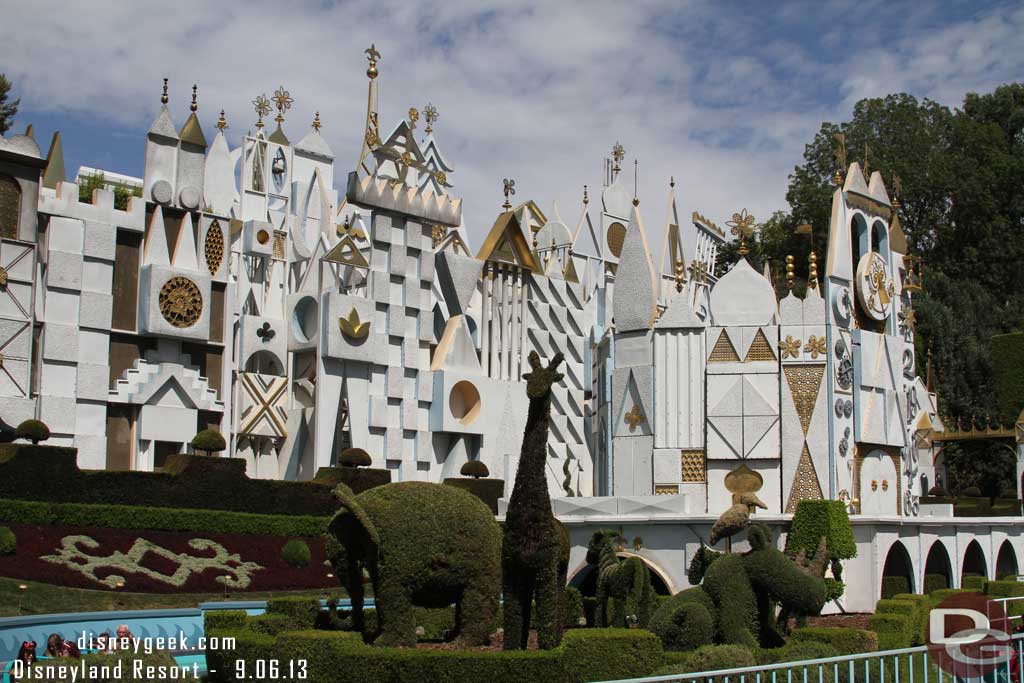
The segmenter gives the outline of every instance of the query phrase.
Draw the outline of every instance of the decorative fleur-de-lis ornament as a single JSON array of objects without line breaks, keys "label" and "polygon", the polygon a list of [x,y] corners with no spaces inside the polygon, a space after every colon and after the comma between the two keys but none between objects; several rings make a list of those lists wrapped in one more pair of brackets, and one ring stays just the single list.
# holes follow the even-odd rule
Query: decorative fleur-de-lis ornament
[{"label": "decorative fleur-de-lis ornament", "polygon": [[731,227],[731,234],[738,236],[740,241],[737,251],[742,257],[750,253],[747,244],[747,240],[752,237],[756,229],[755,218],[744,208],[740,212],[732,214],[732,219],[725,224]]},{"label": "decorative fleur-de-lis ornament", "polygon": [[505,198],[505,201],[502,208],[506,211],[511,210],[512,205],[509,199],[510,195],[515,195],[515,179],[504,178],[503,181],[503,190]]},{"label": "decorative fleur-de-lis ornament", "polygon": [[344,316],[339,318],[339,327],[344,336],[351,339],[356,340],[364,339],[368,336],[371,322],[361,320],[357,310],[353,307],[347,317]]}]

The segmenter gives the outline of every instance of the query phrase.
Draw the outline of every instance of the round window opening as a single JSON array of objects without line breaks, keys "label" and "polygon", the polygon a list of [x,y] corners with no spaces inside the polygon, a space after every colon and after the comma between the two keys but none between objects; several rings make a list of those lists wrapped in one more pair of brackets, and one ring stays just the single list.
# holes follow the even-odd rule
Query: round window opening
[{"label": "round window opening", "polygon": [[292,318],[292,329],[294,337],[301,343],[309,342],[315,337],[317,326],[318,306],[316,300],[312,297],[304,297],[294,306]]},{"label": "round window opening", "polygon": [[478,390],[471,382],[464,380],[458,382],[452,387],[449,398],[449,408],[453,417],[465,425],[471,424],[479,417],[480,409],[480,395]]}]

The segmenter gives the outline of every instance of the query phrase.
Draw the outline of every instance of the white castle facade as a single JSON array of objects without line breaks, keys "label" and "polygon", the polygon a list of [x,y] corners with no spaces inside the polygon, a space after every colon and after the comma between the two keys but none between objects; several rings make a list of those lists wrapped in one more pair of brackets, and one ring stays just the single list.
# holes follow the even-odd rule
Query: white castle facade
[{"label": "white castle facade", "polygon": [[[179,130],[166,97],[146,137],[143,193],[118,210],[108,189],[81,203],[77,186],[66,182],[58,133],[45,157],[30,134],[0,140],[0,415],[10,426],[35,416],[51,427],[51,443],[77,446],[80,468],[153,470],[206,426],[217,427],[229,442],[225,457],[244,458],[252,477],[310,479],[348,446],[362,447],[397,480],[441,481],[475,458],[512,486],[528,406],[521,377],[531,350],[545,359],[563,352],[565,380],[553,392],[548,478],[556,513],[574,530],[574,567],[579,570],[588,532],[613,524],[644,540],[634,549],[672,591],[686,587],[686,566],[709,526],[738,491],[755,491],[768,508],[757,517],[782,528],[800,499],[828,498],[846,501],[862,550],[848,576],[847,607],[871,607],[894,546],[900,545],[917,591],[936,543],[946,553],[951,584],[957,584],[976,542],[991,576],[1009,551],[1016,570],[1024,556],[1018,518],[954,519],[950,506],[922,506],[918,498],[943,475],[931,435],[942,430],[935,399],[915,370],[912,311],[915,276],[889,192],[877,171],[867,179],[855,162],[836,191],[820,279],[814,262],[806,297],[777,293],[770,279],[746,263],[718,264],[725,233],[698,213],[681,222],[672,192],[662,252],[654,255],[638,203],[620,176],[621,147],[608,162],[599,207],[587,201],[571,226],[531,202],[505,206],[479,249],[470,250],[450,163],[432,132],[437,113],[430,105],[387,132],[379,127],[375,101],[377,51],[370,51],[370,93],[362,154],[355,168],[336,162],[317,121],[293,143],[282,126],[291,98],[278,90],[276,124],[263,124],[272,103],[258,97],[256,125],[235,150],[228,146],[222,117],[209,143],[195,106]],[[743,239],[753,221],[742,211],[729,223]]]}]

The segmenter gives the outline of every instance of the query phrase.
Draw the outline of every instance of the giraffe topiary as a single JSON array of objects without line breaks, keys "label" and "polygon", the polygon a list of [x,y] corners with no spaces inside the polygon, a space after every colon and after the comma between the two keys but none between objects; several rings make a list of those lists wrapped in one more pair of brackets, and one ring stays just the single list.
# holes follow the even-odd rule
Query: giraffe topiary
[{"label": "giraffe topiary", "polygon": [[564,377],[556,371],[563,358],[561,352],[555,355],[547,367],[543,366],[537,353],[532,351],[528,358],[532,371],[522,376],[526,380],[529,408],[516,478],[506,515],[502,553],[504,600],[504,649],[526,649],[531,623],[531,601],[536,601],[538,644],[541,649],[550,649],[560,645],[563,627],[562,614],[568,557],[568,534],[553,515],[545,471],[550,414],[552,386]]}]

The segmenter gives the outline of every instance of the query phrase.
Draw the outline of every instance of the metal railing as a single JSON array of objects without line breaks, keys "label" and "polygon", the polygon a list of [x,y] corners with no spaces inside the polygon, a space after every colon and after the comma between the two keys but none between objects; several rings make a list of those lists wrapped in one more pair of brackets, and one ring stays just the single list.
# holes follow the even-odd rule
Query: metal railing
[{"label": "metal railing", "polygon": [[[923,646],[826,658],[700,672],[671,674],[600,682],[598,683],[738,683],[956,683],[982,680],[986,683],[1022,683],[1019,664],[1024,657],[1024,633],[1012,635],[1009,642],[1003,643],[1013,652],[999,658],[982,677],[969,677],[950,673],[952,658],[943,650],[927,646]],[[940,666],[939,659],[945,659],[946,668]]]}]

